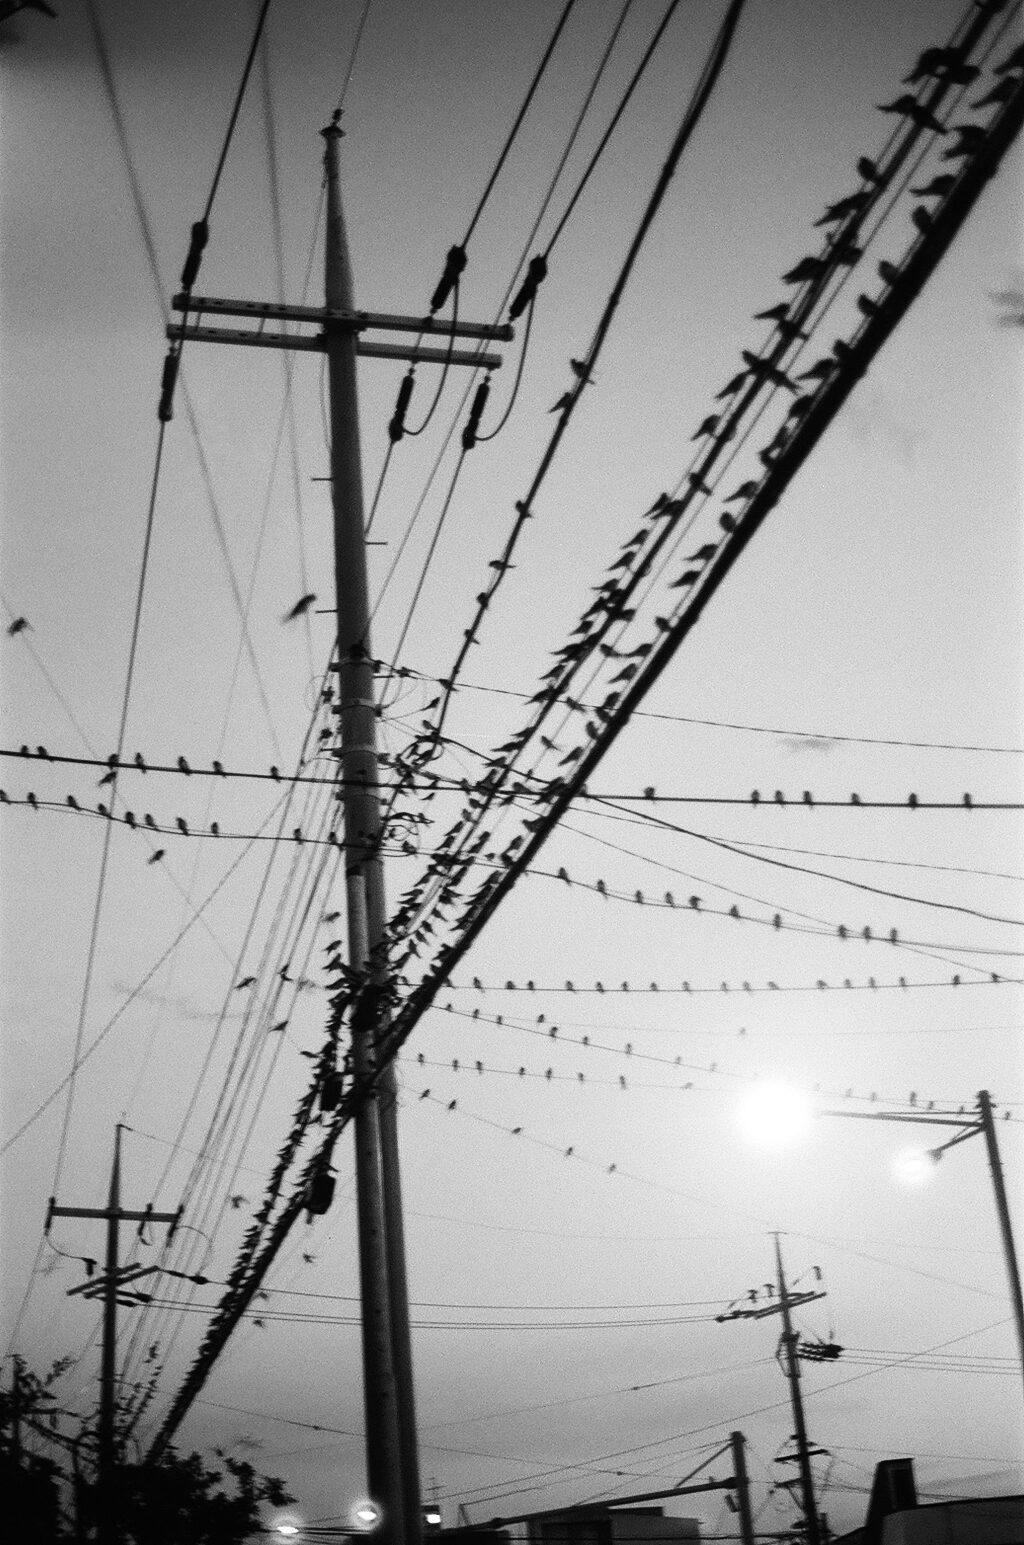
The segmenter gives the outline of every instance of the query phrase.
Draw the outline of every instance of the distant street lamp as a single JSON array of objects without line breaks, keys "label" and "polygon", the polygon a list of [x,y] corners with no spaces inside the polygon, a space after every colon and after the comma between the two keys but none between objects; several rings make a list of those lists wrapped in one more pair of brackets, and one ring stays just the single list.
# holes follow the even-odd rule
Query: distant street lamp
[{"label": "distant street lamp", "polygon": [[353,1510],[353,1517],[355,1522],[362,1531],[368,1532],[379,1525],[383,1516],[382,1510],[374,1501],[367,1500],[358,1504]]},{"label": "distant street lamp", "polygon": [[955,1128],[955,1134],[933,1148],[901,1155],[894,1167],[899,1179],[914,1185],[930,1177],[945,1151],[976,1135],[984,1136],[1013,1310],[1022,1374],[1024,1379],[1024,1302],[989,1091],[978,1092],[975,1117],[918,1112],[858,1111],[822,1108],[812,1112],[807,1098],[781,1086],[759,1086],[760,1101],[752,1106],[753,1119],[746,1119],[741,1107],[742,1124],[749,1135],[778,1145],[797,1136],[808,1115]]}]

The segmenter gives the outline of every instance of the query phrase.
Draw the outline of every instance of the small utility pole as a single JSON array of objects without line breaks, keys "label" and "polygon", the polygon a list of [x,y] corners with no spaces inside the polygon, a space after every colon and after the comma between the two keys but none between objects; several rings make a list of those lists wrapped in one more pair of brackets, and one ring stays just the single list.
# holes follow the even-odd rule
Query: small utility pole
[{"label": "small utility pole", "polygon": [[955,1135],[926,1151],[927,1157],[936,1164],[946,1151],[981,1133],[985,1142],[1015,1325],[1021,1371],[1024,1377],[1024,1299],[997,1139],[990,1092],[983,1089],[977,1095],[977,1118],[969,1117],[962,1111],[956,1115],[927,1112],[825,1110],[820,1114],[836,1118],[891,1122],[922,1127],[942,1127],[955,1129]]},{"label": "small utility pole", "polygon": [[736,1430],[730,1434],[730,1438],[741,1541],[743,1545],[754,1545],[755,1540],[752,1510],[750,1505],[749,1484],[745,1458],[745,1439],[742,1432]]},{"label": "small utility pole", "polygon": [[[780,1314],[783,1326],[779,1346],[790,1391],[800,1476],[801,1504],[804,1515],[805,1537],[809,1545],[823,1545],[821,1524],[817,1510],[800,1384],[799,1355],[799,1333],[793,1329],[791,1311],[794,1307],[824,1298],[824,1291],[791,1292],[785,1280],[779,1235],[774,1234],[777,1281],[775,1289],[770,1283],[765,1285],[770,1301],[766,1304],[759,1304],[757,1290],[751,1290],[746,1299],[753,1307],[745,1308],[732,1307],[715,1318],[720,1322],[740,1318],[759,1319]],[[741,1468],[743,1457],[741,1452],[734,1462],[737,1476],[745,1475],[745,1467]]]},{"label": "small utility pole", "polygon": [[98,1545],[115,1545],[118,1537],[116,1501],[116,1346],[118,1293],[125,1280],[118,1270],[119,1224],[123,1221],[176,1223],[180,1214],[154,1212],[151,1207],[141,1211],[123,1210],[120,1205],[120,1149],[123,1124],[117,1123],[107,1208],[71,1208],[57,1205],[55,1198],[50,1198],[45,1227],[47,1234],[53,1217],[94,1218],[106,1220],[106,1253],[102,1283],[103,1319],[100,1404],[98,1434]]},{"label": "small utility pole", "polygon": [[[382,1545],[420,1545],[422,1524],[396,1119],[397,1095],[393,1066],[380,1063],[378,1046],[387,1028],[386,904],[383,872],[374,673],[369,627],[371,615],[366,560],[356,369],[357,356],[494,370],[502,358],[481,348],[486,341],[510,341],[511,327],[356,310],[341,198],[338,151],[343,134],[336,115],[324,132],[327,201],[324,307],[296,306],[178,294],[171,303],[186,319],[166,329],[173,349],[186,339],[326,353],[330,394],[331,474],[337,619],[341,801],[343,806],[348,966],[362,984],[351,1027],[354,1074],[366,1090],[354,1118],[367,1470],[371,1499],[382,1511],[375,1538]],[[210,327],[189,319],[207,315],[258,319],[257,329]],[[317,333],[271,333],[264,326],[271,319],[320,326]],[[414,334],[416,341],[390,344],[363,338],[373,331]],[[171,372],[159,408],[160,419],[170,418]],[[455,338],[477,340],[474,350],[453,349]],[[444,347],[423,345],[423,337],[442,340]]]},{"label": "small utility pole", "polygon": [[1006,1191],[996,1137],[990,1093],[986,1090],[980,1090],[977,1097],[980,1126],[984,1136],[994,1193],[1006,1268],[1009,1280],[1018,1346],[1022,1369],[1024,1371],[1024,1298],[1010,1220]]},{"label": "small utility pole", "polygon": [[784,1273],[779,1235],[775,1233],[775,1245],[779,1306],[783,1324],[781,1343],[786,1363],[786,1372],[790,1388],[798,1455],[806,1533],[809,1545],[820,1545],[820,1531],[800,1385],[800,1371],[797,1353],[798,1333],[793,1329],[789,1295]]}]

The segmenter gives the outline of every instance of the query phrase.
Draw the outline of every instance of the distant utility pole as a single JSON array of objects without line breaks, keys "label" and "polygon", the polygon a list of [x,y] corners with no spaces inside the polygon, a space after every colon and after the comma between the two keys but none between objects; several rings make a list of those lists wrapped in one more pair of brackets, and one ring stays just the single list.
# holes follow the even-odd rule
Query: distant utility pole
[{"label": "distant utility pole", "polygon": [[[166,330],[172,343],[195,340],[326,353],[330,396],[331,471],[338,636],[339,711],[349,967],[364,984],[351,1028],[356,1081],[372,1084],[354,1116],[367,1471],[371,1496],[383,1514],[375,1537],[384,1545],[420,1545],[422,1525],[396,1119],[396,1089],[393,1066],[378,1062],[378,1045],[387,1027],[388,982],[374,674],[371,646],[356,373],[357,355],[492,370],[502,363],[499,355],[481,350],[482,341],[511,339],[512,328],[356,310],[340,192],[339,147],[343,134],[336,115],[323,134],[326,144],[325,305],[321,308],[178,295],[171,304],[187,318]],[[258,331],[207,327],[188,320],[206,314],[260,319]],[[321,326],[315,334],[268,333],[262,326],[268,318]],[[415,334],[414,343],[386,344],[362,339],[367,330]],[[455,337],[479,340],[475,351],[454,350]],[[420,338],[442,335],[445,347],[424,347]],[[170,416],[169,402],[161,401],[160,417]]]},{"label": "distant utility pole", "polygon": [[1024,1378],[1024,1299],[996,1133],[991,1094],[983,1088],[977,1094],[976,1119],[920,1111],[908,1112],[829,1110],[822,1112],[826,1116],[851,1119],[895,1122],[908,1125],[954,1128],[957,1134],[927,1151],[925,1156],[936,1164],[947,1150],[976,1135],[982,1135],[985,1143],[1015,1326],[1021,1372]]},{"label": "distant utility pole", "polygon": [[745,1457],[745,1435],[739,1430],[730,1433],[730,1439],[741,1541],[743,1545],[754,1545],[755,1539],[752,1509],[750,1504],[749,1483]]},{"label": "distant utility pole", "polygon": [[[805,1535],[808,1545],[823,1545],[822,1529],[815,1498],[813,1476],[810,1463],[811,1451],[808,1441],[801,1393],[798,1343],[800,1334],[793,1328],[791,1310],[797,1306],[824,1298],[824,1291],[792,1292],[786,1284],[779,1236],[777,1232],[774,1236],[777,1279],[777,1297],[773,1297],[772,1284],[765,1284],[771,1301],[756,1307],[731,1309],[716,1317],[720,1321],[742,1318],[759,1319],[780,1313],[783,1326],[779,1347],[783,1360],[783,1367],[789,1384],[796,1440]],[[748,1299],[753,1306],[757,1300],[757,1290],[751,1290]],[[737,1476],[741,1472],[737,1462]]]},{"label": "distant utility pole", "polygon": [[57,1205],[55,1197],[50,1199],[45,1226],[48,1234],[53,1217],[106,1219],[106,1252],[103,1278],[84,1286],[91,1296],[102,1296],[104,1305],[102,1342],[101,1387],[98,1439],[98,1545],[115,1545],[118,1537],[115,1470],[116,1464],[116,1347],[118,1302],[140,1302],[137,1296],[119,1300],[119,1294],[134,1277],[146,1274],[147,1269],[123,1273],[118,1264],[119,1226],[122,1221],[135,1221],[141,1226],[149,1222],[175,1224],[180,1214],[156,1212],[150,1206],[142,1211],[123,1210],[120,1205],[120,1149],[123,1124],[118,1122],[115,1131],[115,1142],[107,1208],[74,1208]]}]

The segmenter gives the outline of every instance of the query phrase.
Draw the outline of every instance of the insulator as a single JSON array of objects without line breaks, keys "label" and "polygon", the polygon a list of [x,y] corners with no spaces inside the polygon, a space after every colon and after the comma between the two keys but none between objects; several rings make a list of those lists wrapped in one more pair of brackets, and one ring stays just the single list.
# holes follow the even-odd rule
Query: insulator
[{"label": "insulator", "polygon": [[158,407],[158,420],[163,423],[169,422],[173,417],[173,410],[172,401],[177,378],[180,359],[180,355],[172,348],[165,359],[162,372],[160,401]]},{"label": "insulator", "polygon": [[515,321],[535,298],[540,284],[546,276],[548,271],[546,261],[541,253],[530,260],[524,281],[509,307],[509,319]]},{"label": "insulator", "polygon": [[321,1171],[311,1178],[307,1192],[306,1205],[308,1215],[321,1215],[327,1212],[332,1202],[335,1188],[335,1177],[326,1171]]},{"label": "insulator", "polygon": [[468,451],[475,446],[481,418],[489,395],[490,387],[490,378],[485,378],[476,391],[471,408],[470,414],[462,435],[462,444],[464,451]]},{"label": "insulator", "polygon": [[189,250],[181,274],[181,288],[186,291],[191,291],[197,277],[203,252],[209,238],[209,228],[206,220],[202,219],[192,224]]},{"label": "insulator", "polygon": [[405,432],[404,421],[411,399],[414,383],[413,375],[411,371],[403,377],[399,390],[393,415],[388,426],[388,434],[392,443],[398,443],[403,437]]},{"label": "insulator", "polygon": [[444,271],[432,295],[430,305],[431,313],[436,313],[445,303],[467,264],[467,254],[463,247],[456,245],[450,248],[446,257]]}]

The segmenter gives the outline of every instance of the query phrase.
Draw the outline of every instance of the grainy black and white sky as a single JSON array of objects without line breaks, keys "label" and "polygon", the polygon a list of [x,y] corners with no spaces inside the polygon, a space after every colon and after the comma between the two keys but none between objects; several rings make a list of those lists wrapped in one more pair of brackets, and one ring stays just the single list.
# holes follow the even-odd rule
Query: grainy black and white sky
[{"label": "grainy black and white sky", "polygon": [[[766,1153],[740,1135],[734,1108],[756,1080],[783,1079],[852,1110],[958,1107],[990,1088],[1020,1233],[1022,820],[1016,811],[807,808],[815,800],[1021,802],[1021,345],[992,297],[1020,280],[1020,148],[1014,149],[927,286],[590,784],[591,791],[764,801],[646,806],[685,833],[580,800],[416,1031],[401,1057],[401,1127],[423,1476],[474,1519],[672,1483],[737,1427],[747,1433],[761,1526],[785,1523],[771,1462],[791,1431],[771,1322],[713,1322],[725,1304],[771,1276],[771,1230],[780,1229],[793,1278],[821,1267],[829,1297],[802,1314],[803,1331],[843,1343],[843,1360],[805,1369],[810,1432],[833,1457],[823,1504],[837,1527],[859,1521],[876,1459],[912,1453],[928,1497],[1020,1489],[1020,1376],[982,1144],[955,1149],[926,1189],[897,1187],[889,1168],[911,1129],[822,1118],[798,1146]],[[124,1120],[126,1204],[187,1205],[192,1269],[224,1281],[324,1031],[323,943],[292,919],[343,906],[342,885],[312,893],[313,848],[232,836],[273,831],[284,784],[150,772],[122,775],[121,804],[173,830],[156,838],[67,809],[99,802],[101,767],[3,760],[3,1342],[38,1367],[75,1355],[61,1398],[86,1411],[98,1389],[96,1308],[66,1294],[102,1246],[98,1225],[61,1221],[41,1247],[45,1203],[101,1204],[116,1121]],[[56,22],[29,10],[3,27],[3,603],[31,627],[3,640],[3,747],[104,759],[116,743],[156,440],[163,315],[208,189],[255,18],[252,4],[95,0],[125,138],[119,140],[86,4],[65,0]],[[719,86],[677,174],[453,702],[446,769],[474,783],[482,755],[523,723],[523,702],[645,509],[692,466],[694,433],[720,388],[769,334],[752,316],[786,296],[779,276],[820,245],[824,206],[856,188],[855,159],[882,151],[901,77],[960,22],[959,2],[749,0]],[[331,605],[329,499],[319,359],[297,356],[289,398],[280,354],[190,346],[161,470],[125,747],[151,763],[294,769],[332,642],[329,614],[284,627],[279,619],[306,590]],[[419,314],[474,209],[561,7],[552,0],[372,0],[345,100],[344,188],[358,304]],[[399,658],[411,670],[383,716],[386,748],[406,745],[454,656],[547,441],[572,358],[584,354],[724,9],[684,2],[556,250],[536,310],[521,390],[505,430],[467,458]],[[185,1446],[221,1445],[286,1478],[305,1519],[339,1519],[363,1488],[352,1161],[343,1138],[334,1209],[294,1234],[178,1435]],[[278,0],[217,195],[199,293],[317,301],[321,129],[339,98],[363,5]],[[497,312],[621,4],[580,0],[470,245],[459,314],[488,321]],[[455,465],[463,378],[450,384],[426,433],[397,447],[376,514],[370,580],[379,595],[413,511],[421,510],[374,617],[374,653],[392,660]],[[214,1286],[171,1313],[125,1311],[120,1354],[126,1386],[163,1370],[138,1436],[153,1431],[195,1351]],[[634,0],[538,239],[543,245],[663,10]],[[904,197],[801,357],[801,369],[856,326],[855,301],[913,238]],[[365,483],[376,487],[401,366],[365,360],[360,378]],[[279,1005],[232,984],[299,956],[312,941],[307,989]],[[719,497],[755,471],[764,425],[725,473]],[[512,390],[518,340],[496,376],[485,431]],[[1019,6],[1008,6],[988,66],[1020,41]],[[389,892],[402,892],[419,860],[389,859]],[[975,121],[988,70],[950,119]],[[285,829],[323,818],[300,792]],[[111,833],[90,974],[90,945],[106,831]],[[717,1501],[683,1510],[728,1533]],[[411,420],[422,417],[434,378],[422,369]],[[719,534],[710,503],[691,542]],[[62,1092],[79,1036],[88,1060]],[[935,145],[916,181],[945,169]],[[666,890],[702,909],[656,907]],[[152,236],[154,277],[131,177]]]}]

